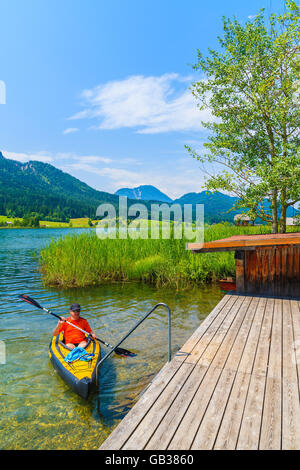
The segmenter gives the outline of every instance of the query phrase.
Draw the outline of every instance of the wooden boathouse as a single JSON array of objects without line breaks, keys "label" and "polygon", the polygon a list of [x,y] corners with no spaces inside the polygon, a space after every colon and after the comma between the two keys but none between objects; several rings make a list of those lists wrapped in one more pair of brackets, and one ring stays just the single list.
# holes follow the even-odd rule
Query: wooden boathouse
[{"label": "wooden boathouse", "polygon": [[235,251],[236,273],[236,288],[237,292],[244,293],[283,296],[300,296],[300,233],[288,233],[286,234],[272,234],[235,236],[202,244],[194,243],[187,244],[187,248],[196,253],[223,251]]},{"label": "wooden boathouse", "polygon": [[237,293],[227,293],[168,364],[165,365],[143,393],[135,405],[102,445],[100,450],[147,450],[262,449],[300,449],[300,296],[299,265],[300,233],[296,234],[235,237],[202,245],[189,244],[188,248],[195,252],[219,251],[230,249],[236,252]]}]

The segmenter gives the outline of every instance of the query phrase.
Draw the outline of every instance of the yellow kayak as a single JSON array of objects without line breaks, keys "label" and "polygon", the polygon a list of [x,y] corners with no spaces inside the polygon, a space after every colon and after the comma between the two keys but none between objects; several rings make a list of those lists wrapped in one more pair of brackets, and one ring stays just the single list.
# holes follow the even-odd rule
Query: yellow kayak
[{"label": "yellow kayak", "polygon": [[62,378],[70,387],[73,390],[80,396],[87,399],[91,390],[96,382],[96,366],[101,358],[101,349],[98,341],[89,340],[85,349],[88,354],[94,354],[92,360],[87,362],[86,361],[78,360],[69,364],[63,360],[70,351],[66,347],[63,342],[63,332],[52,338],[49,349],[49,357],[54,367]]}]

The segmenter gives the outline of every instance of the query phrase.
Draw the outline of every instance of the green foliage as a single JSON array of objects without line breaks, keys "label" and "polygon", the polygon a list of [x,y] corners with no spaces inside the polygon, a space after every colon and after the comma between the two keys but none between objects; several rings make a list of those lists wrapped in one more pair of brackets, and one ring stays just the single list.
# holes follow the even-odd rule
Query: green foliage
[{"label": "green foliage", "polygon": [[7,227],[18,228],[22,227],[31,228],[38,228],[39,226],[39,222],[40,222],[38,214],[33,213],[33,214],[26,215],[22,218],[15,218],[4,216],[0,216],[0,227]]},{"label": "green foliage", "polygon": [[26,214],[38,213],[41,220],[60,221],[68,222],[70,218],[87,217],[94,218],[98,205],[104,202],[113,204],[118,209],[118,196],[112,195],[108,193],[97,191],[72,176],[57,169],[51,165],[35,161],[23,164],[19,162],[7,159],[2,157],[0,151],[0,214],[5,214],[9,217],[22,217]]},{"label": "green foliage", "polygon": [[[99,239],[94,233],[84,234],[78,235],[69,235],[52,241],[41,251],[40,258],[41,267],[45,283],[65,287],[80,287],[114,281],[129,281],[133,280],[147,282],[157,286],[169,285],[178,288],[209,281],[213,281],[228,276],[234,276],[235,272],[234,254],[230,252],[212,253],[196,255],[186,250],[186,239],[130,239]],[[271,228],[267,226],[253,227],[240,227],[219,224],[205,227],[205,242],[240,234],[269,233]]]},{"label": "green foliage", "polygon": [[[213,119],[202,124],[211,132],[208,141],[204,144],[205,152],[200,155],[190,147],[186,146],[193,157],[204,163],[208,162],[222,165],[225,169],[216,175],[211,175],[205,187],[212,190],[224,190],[235,193],[239,198],[234,208],[248,208],[248,215],[272,223],[273,232],[277,232],[279,223],[281,233],[287,229],[285,224],[287,208],[300,200],[299,108],[299,18],[299,7],[292,1],[286,1],[287,13],[277,16],[271,14],[269,27],[265,25],[263,10],[251,21],[243,25],[236,20],[223,19],[224,36],[219,39],[221,53],[210,49],[208,57],[204,58],[199,50],[195,69],[203,71],[205,78],[193,84],[193,94],[200,103],[200,109],[206,109],[211,112]],[[271,211],[266,209],[264,202],[267,197]]]}]

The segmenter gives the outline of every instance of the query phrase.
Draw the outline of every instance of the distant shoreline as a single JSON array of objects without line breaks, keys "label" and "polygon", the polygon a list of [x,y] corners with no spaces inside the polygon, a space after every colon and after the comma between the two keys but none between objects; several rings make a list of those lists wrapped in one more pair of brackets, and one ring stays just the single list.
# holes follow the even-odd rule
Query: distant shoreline
[{"label": "distant shoreline", "polygon": [[5,230],[9,230],[16,229],[14,230],[21,229],[32,229],[36,230],[41,229],[81,229],[92,229],[97,227],[82,226],[68,227],[55,226],[53,225],[54,226],[31,227],[15,226],[9,227],[11,226],[1,227],[0,226],[0,230],[4,229]]},{"label": "distant shoreline", "polygon": [[68,222],[58,221],[39,220],[32,224],[31,223],[30,217],[12,217],[0,215],[0,229],[12,229],[35,228],[43,228],[47,229],[56,228],[91,228],[95,227],[98,221],[85,217],[69,219]]}]

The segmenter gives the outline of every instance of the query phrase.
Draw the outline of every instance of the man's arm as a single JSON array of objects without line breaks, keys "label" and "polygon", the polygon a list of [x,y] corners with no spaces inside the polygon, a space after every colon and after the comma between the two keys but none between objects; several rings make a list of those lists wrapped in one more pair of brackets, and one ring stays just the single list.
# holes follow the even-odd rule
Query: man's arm
[{"label": "man's arm", "polygon": [[52,336],[57,336],[60,332],[61,331],[61,327],[65,321],[65,318],[63,317],[61,317],[61,320],[59,320],[57,325],[55,329],[54,329],[52,334],[54,335]]},{"label": "man's arm", "polygon": [[96,334],[95,333],[91,328],[88,322],[87,321],[86,319],[86,323],[85,328],[86,330],[89,334],[91,336],[95,339],[96,338]]}]

